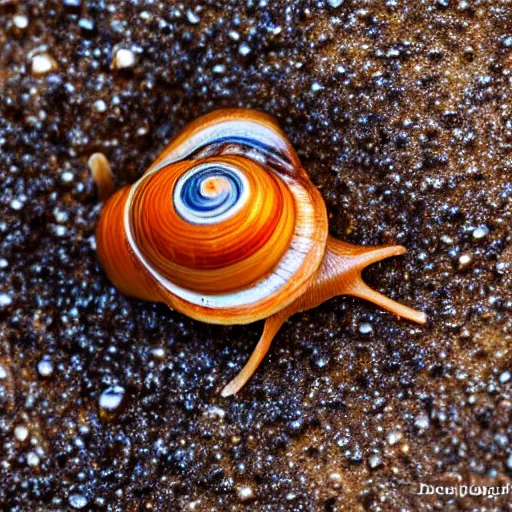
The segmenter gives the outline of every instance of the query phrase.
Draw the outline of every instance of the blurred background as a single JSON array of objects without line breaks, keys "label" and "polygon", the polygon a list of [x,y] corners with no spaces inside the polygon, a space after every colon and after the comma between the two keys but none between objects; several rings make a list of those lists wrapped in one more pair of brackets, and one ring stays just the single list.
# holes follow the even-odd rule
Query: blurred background
[{"label": "blurred background", "polygon": [[[505,511],[511,498],[418,497],[419,483],[502,485],[511,482],[512,192],[511,120],[512,8],[508,2],[452,1],[246,1],[162,2],[62,0],[17,2],[1,0],[0,15],[0,503],[6,511],[112,510],[323,511],[468,510],[483,504]],[[100,151],[108,156],[118,185],[135,181],[181,127],[198,116],[220,107],[258,108],[277,118],[326,201],[333,236],[362,245],[398,243],[408,247],[407,255],[373,265],[364,275],[369,285],[430,315],[428,325],[419,328],[354,298],[339,297],[292,319],[282,327],[265,362],[239,396],[225,400],[218,395],[223,385],[240,370],[261,334],[262,324],[228,327],[204,325],[159,305],[126,298],[110,284],[96,262],[94,232],[101,207],[86,165],[91,152]]]}]

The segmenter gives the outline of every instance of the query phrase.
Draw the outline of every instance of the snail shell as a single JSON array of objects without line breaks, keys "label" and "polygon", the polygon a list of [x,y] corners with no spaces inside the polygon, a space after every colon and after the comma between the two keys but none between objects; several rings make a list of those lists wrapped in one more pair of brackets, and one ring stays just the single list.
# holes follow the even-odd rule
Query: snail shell
[{"label": "snail shell", "polygon": [[[314,187],[287,138],[273,118],[260,112],[243,109],[229,109],[210,113],[189,124],[169,145],[138,181],[117,191],[105,204],[96,233],[99,260],[108,277],[117,288],[127,295],[146,300],[164,302],[171,308],[203,322],[223,324],[242,324],[266,318],[264,333],[246,367],[223,391],[224,397],[239,390],[258,366],[283,322],[294,313],[314,306],[335,295],[350,294],[368,299],[400,315],[418,322],[426,321],[423,314],[395,302],[367,287],[361,279],[361,270],[370,263],[405,251],[404,247],[362,248],[329,238],[326,206],[318,190]],[[102,198],[111,194],[112,182],[108,162],[98,155],[92,155],[90,164]]]}]

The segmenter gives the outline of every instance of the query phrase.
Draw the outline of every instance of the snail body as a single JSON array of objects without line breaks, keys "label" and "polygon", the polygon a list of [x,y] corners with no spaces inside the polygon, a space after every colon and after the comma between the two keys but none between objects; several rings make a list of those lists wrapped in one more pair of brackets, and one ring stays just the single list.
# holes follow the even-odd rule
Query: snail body
[{"label": "snail body", "polygon": [[260,112],[244,109],[228,109],[210,113],[189,124],[167,147],[137,182],[114,193],[108,163],[100,154],[93,155],[89,162],[102,199],[111,196],[105,203],[96,231],[98,258],[109,279],[122,293],[145,300],[162,302],[194,319],[209,323],[226,324],[244,324],[266,318],[263,334],[246,366],[222,391],[223,396],[234,394],[244,385],[257,368],[282,324],[293,314],[313,307],[336,295],[347,294],[367,299],[402,317],[421,323],[425,322],[424,314],[397,303],[368,287],[361,278],[361,272],[369,264],[406,251],[400,246],[359,248],[328,236],[327,212],[323,199],[308,177],[290,143],[274,119]]}]

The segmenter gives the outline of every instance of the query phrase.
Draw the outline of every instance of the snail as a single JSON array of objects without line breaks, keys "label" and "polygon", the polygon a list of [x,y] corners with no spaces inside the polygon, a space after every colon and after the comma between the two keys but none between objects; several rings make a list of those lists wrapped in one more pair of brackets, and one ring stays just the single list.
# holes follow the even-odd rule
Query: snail
[{"label": "snail", "polygon": [[243,324],[265,319],[263,333],[245,367],[220,393],[225,397],[237,393],[255,372],[283,323],[295,313],[312,308],[337,295],[350,295],[368,300],[401,317],[420,323],[427,321],[425,314],[394,301],[366,285],[361,276],[363,269],[372,263],[406,252],[403,246],[361,247],[338,240],[329,235],[326,206],[319,191],[310,180],[290,142],[273,117],[258,111],[243,109],[225,109],[206,114],[186,126],[166,148],[137,182],[114,193],[113,179],[108,162],[102,154],[94,154],[88,161],[101,198],[105,202],[96,230],[98,259],[109,280],[124,294],[144,300],[162,302],[171,308],[199,321],[216,324]]}]

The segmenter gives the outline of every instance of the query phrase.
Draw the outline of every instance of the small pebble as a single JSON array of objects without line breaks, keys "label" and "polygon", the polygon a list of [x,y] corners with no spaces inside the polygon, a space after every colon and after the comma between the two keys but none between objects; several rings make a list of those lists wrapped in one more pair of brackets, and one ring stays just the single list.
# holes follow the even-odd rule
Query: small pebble
[{"label": "small pebble", "polygon": [[198,24],[200,21],[200,17],[195,13],[191,10],[189,9],[186,14],[187,20],[192,24]]},{"label": "small pebble", "polygon": [[509,470],[512,470],[512,454],[507,458],[506,463],[506,465]]},{"label": "small pebble", "polygon": [[512,47],[512,36],[509,36],[503,40],[503,46],[509,48],[507,47]]},{"label": "small pebble", "polygon": [[226,66],[222,64],[218,64],[213,67],[213,72],[217,74],[221,74],[225,73],[226,69]]},{"label": "small pebble", "polygon": [[113,69],[129,69],[134,67],[136,62],[136,57],[133,51],[127,49],[120,48],[116,52],[113,63]]},{"label": "small pebble", "polygon": [[251,48],[246,44],[242,44],[239,49],[239,54],[245,57],[245,56],[249,55],[250,52],[251,54]]},{"label": "small pebble", "polygon": [[65,6],[70,7],[76,8],[80,7],[81,1],[82,0],[64,0],[63,2]]},{"label": "small pebble", "polygon": [[23,202],[17,199],[13,199],[10,203],[11,208],[14,210],[18,211],[22,209],[23,207]]},{"label": "small pebble", "polygon": [[495,435],[495,440],[500,447],[506,448],[509,443],[509,441],[508,437],[504,434],[500,434],[502,433]]},{"label": "small pebble", "polygon": [[28,438],[29,434],[28,428],[22,425],[19,425],[14,428],[14,435],[16,439],[20,442],[23,442]]},{"label": "small pebble", "polygon": [[477,227],[473,232],[473,238],[477,240],[481,239],[488,235],[489,231],[488,227],[484,225]]},{"label": "small pebble", "polygon": [[388,444],[393,445],[397,444],[403,437],[403,434],[399,431],[393,431],[388,434],[387,439]]},{"label": "small pebble", "polygon": [[226,413],[225,410],[219,407],[215,406],[210,406],[205,412],[206,416],[213,417],[224,418]]},{"label": "small pebble", "polygon": [[362,334],[368,334],[372,332],[373,332],[373,328],[371,324],[366,322],[359,325],[359,332]]},{"label": "small pebble", "polygon": [[242,486],[237,488],[237,492],[238,498],[242,501],[248,501],[250,500],[254,497],[254,493],[251,487],[247,486]]},{"label": "small pebble", "polygon": [[0,380],[4,380],[8,378],[8,374],[4,367],[1,364],[0,367]]},{"label": "small pebble", "polygon": [[0,307],[7,306],[11,304],[12,302],[12,298],[8,295],[4,293],[0,293]]},{"label": "small pebble", "polygon": [[472,255],[468,253],[463,253],[459,258],[459,262],[460,268],[464,268],[468,266],[471,263],[472,259]]},{"label": "small pebble", "polygon": [[54,217],[56,221],[60,223],[64,223],[68,221],[69,220],[69,216],[67,212],[62,210],[57,207],[52,212]]},{"label": "small pebble", "polygon": [[81,509],[87,506],[88,503],[87,498],[80,494],[73,494],[69,496],[69,504],[75,509]]},{"label": "small pebble", "polygon": [[107,410],[112,411],[118,408],[121,404],[125,393],[125,389],[121,386],[115,386],[107,388],[100,396],[99,401],[99,406],[103,409]]},{"label": "small pebble", "polygon": [[0,269],[6,268],[8,265],[8,261],[6,259],[2,258],[0,258]]},{"label": "small pebble", "polygon": [[447,235],[442,235],[440,238],[441,241],[446,244],[449,245],[453,243],[453,238]]},{"label": "small pebble", "polygon": [[339,7],[343,4],[344,0],[328,0],[328,2],[329,6],[333,8],[337,8]]},{"label": "small pebble", "polygon": [[91,32],[94,30],[95,26],[94,22],[91,20],[85,18],[81,18],[78,22],[78,26],[83,30],[87,32]]},{"label": "small pebble", "polygon": [[165,349],[161,347],[156,347],[151,350],[151,353],[154,357],[159,358],[163,358],[165,355]]},{"label": "small pebble", "polygon": [[21,30],[23,30],[27,28],[29,23],[29,20],[27,16],[23,15],[17,15],[13,17],[13,23],[15,27]]},{"label": "small pebble", "polygon": [[48,53],[33,55],[31,62],[31,70],[34,75],[43,75],[51,72],[57,69],[57,63]]},{"label": "small pebble", "polygon": [[40,457],[34,452],[29,452],[27,455],[27,464],[32,467],[35,467],[39,465],[40,461]]},{"label": "small pebble", "polygon": [[43,377],[48,377],[52,375],[54,370],[54,366],[51,360],[46,357],[45,357],[38,363],[37,367],[39,375]]},{"label": "small pebble", "polygon": [[329,474],[329,479],[333,481],[337,482],[342,480],[342,476],[340,473],[336,472],[333,472]]},{"label": "small pebble", "polygon": [[97,100],[93,105],[93,110],[95,110],[97,112],[102,113],[106,111],[107,109],[107,104],[102,100]]},{"label": "small pebble", "polygon": [[67,232],[67,228],[64,226],[59,225],[53,227],[53,232],[54,232],[56,236],[61,237],[65,236]]},{"label": "small pebble", "polygon": [[311,89],[313,92],[317,92],[323,89],[323,87],[320,83],[316,82],[315,82],[311,85]]},{"label": "small pebble", "polygon": [[373,469],[381,465],[382,463],[382,459],[380,455],[376,454],[375,454],[371,456],[370,457],[368,461],[369,466]]},{"label": "small pebble", "polygon": [[430,424],[430,421],[428,416],[424,414],[422,414],[417,416],[414,423],[417,428],[422,429],[428,429]]},{"label": "small pebble", "polygon": [[503,372],[499,377],[499,381],[502,385],[503,384],[507,383],[510,379],[512,375],[510,371],[506,370],[508,371]]},{"label": "small pebble", "polygon": [[73,181],[74,177],[73,173],[69,171],[65,171],[67,172],[63,172],[61,176],[61,180],[65,183],[69,183],[69,182]]}]

